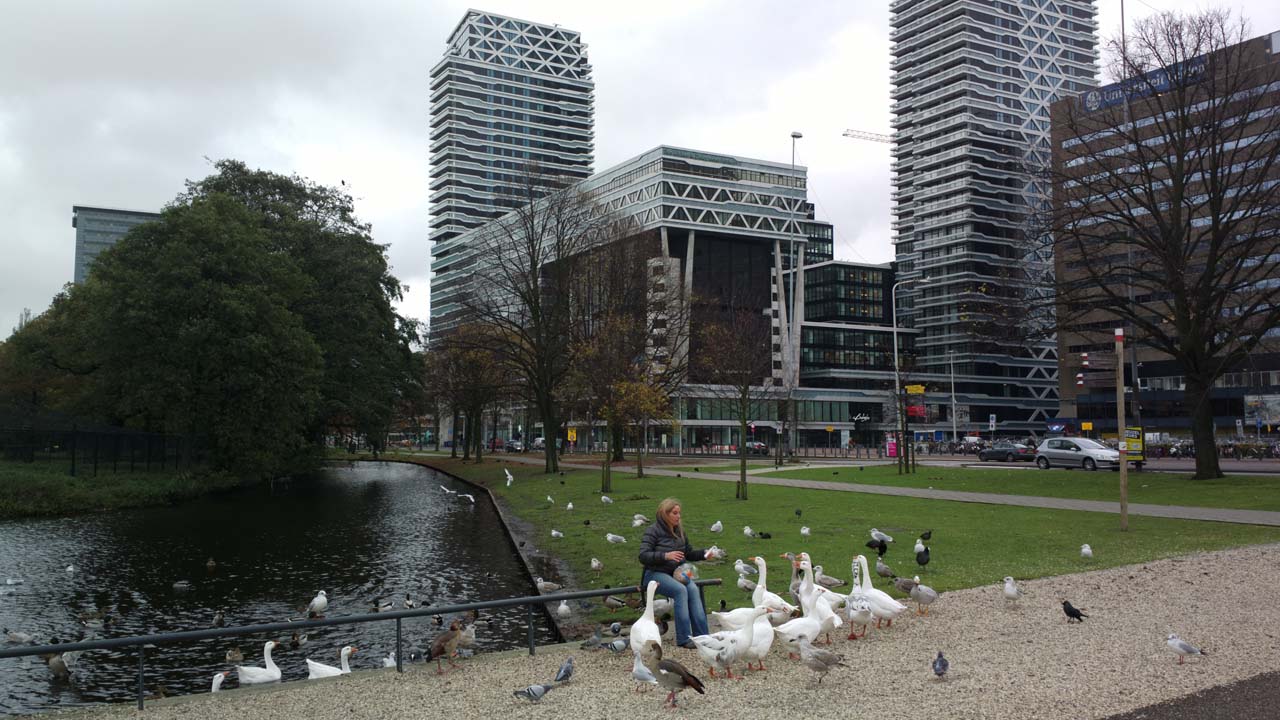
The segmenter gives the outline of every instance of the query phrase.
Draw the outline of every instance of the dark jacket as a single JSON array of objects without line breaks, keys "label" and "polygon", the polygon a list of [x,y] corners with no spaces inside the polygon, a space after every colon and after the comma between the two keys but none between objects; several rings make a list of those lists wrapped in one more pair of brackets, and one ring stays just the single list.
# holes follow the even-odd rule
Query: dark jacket
[{"label": "dark jacket", "polygon": [[646,531],[641,541],[639,559],[646,569],[660,572],[671,575],[681,563],[666,559],[665,554],[672,551],[681,551],[685,554],[684,562],[695,562],[705,559],[705,549],[694,550],[686,539],[682,540],[672,535],[663,522],[658,518]]}]

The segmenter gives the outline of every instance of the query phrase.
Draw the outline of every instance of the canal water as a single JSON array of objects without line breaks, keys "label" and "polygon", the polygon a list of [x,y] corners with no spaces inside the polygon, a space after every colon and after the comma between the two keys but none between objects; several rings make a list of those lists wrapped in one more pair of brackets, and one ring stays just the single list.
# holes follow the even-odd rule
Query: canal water
[{"label": "canal water", "polygon": [[[386,601],[401,609],[406,593],[421,606],[462,603],[536,594],[487,496],[432,470],[405,463],[359,463],[325,469],[319,476],[195,501],[178,506],[45,519],[0,522],[0,627],[33,635],[37,643],[211,628],[220,609],[228,626],[300,619],[318,589],[329,593],[329,616],[363,613]],[[147,650],[147,693],[186,694],[208,692],[213,674],[233,667],[224,659],[228,649],[239,647],[247,664],[262,665],[262,645],[272,638],[285,644],[273,654],[286,682],[306,681],[306,657],[336,667],[341,646],[356,645],[352,668],[380,667],[396,641],[393,622],[311,629],[298,649],[290,648],[291,635],[218,639]],[[69,680],[57,680],[39,658],[0,659],[0,714],[31,712],[102,702],[132,701],[136,687],[136,655],[133,650],[83,652]],[[513,648],[527,641],[525,608],[486,611],[477,634],[477,652]],[[404,622],[405,647],[427,648],[439,630],[429,618]],[[551,642],[555,635],[544,613],[537,613],[536,641]],[[476,495],[476,504],[442,491],[439,486]],[[234,672],[222,688],[236,687]],[[174,588],[182,580],[190,589]]]}]

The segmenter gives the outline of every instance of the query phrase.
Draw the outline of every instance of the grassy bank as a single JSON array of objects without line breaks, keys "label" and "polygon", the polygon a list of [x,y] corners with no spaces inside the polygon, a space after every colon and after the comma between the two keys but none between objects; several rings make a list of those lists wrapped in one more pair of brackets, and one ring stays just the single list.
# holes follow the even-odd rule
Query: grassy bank
[{"label": "grassy bank", "polygon": [[[898,539],[886,558],[900,575],[921,574],[926,584],[945,590],[997,583],[1002,577],[1033,578],[1115,566],[1204,550],[1280,541],[1280,528],[1132,517],[1130,533],[1120,533],[1115,515],[950,502],[758,485],[752,486],[750,501],[735,501],[733,483],[685,478],[614,476],[613,504],[601,504],[597,471],[566,471],[563,476],[546,476],[540,467],[487,460],[479,466],[445,458],[414,459],[489,488],[523,519],[537,528],[539,549],[565,559],[587,587],[636,584],[641,572],[636,556],[644,526],[633,529],[631,519],[636,512],[652,518],[659,500],[670,495],[682,499],[688,532],[695,548],[715,544],[729,552],[727,564],[702,564],[703,577],[721,577],[726,585],[706,591],[711,607],[724,597],[732,607],[748,602],[748,594],[737,589],[732,560],[758,554],[769,560],[771,590],[783,589],[790,576],[777,556],[786,551],[808,551],[831,575],[849,580],[851,556],[864,550],[868,529],[875,526]],[[919,532],[932,527],[932,562],[921,572],[910,548]],[[754,539],[743,536],[743,525],[772,534],[772,539]],[[588,569],[591,556],[603,560],[606,569],[599,579]],[[1078,555],[1081,543],[1091,543],[1096,559],[1084,562]],[[606,543],[606,531],[625,536],[627,544]],[[512,487],[505,487],[504,466],[516,477]],[[718,519],[725,531],[716,535],[707,530]],[[811,538],[802,538],[798,529],[803,525],[811,527]],[[559,529],[565,537],[553,540],[550,530]]]},{"label": "grassy bank", "polygon": [[83,474],[73,477],[67,474],[65,466],[41,463],[0,462],[0,519],[36,516],[64,515],[85,512],[170,504],[238,486],[241,482],[233,477],[221,474],[198,474],[154,471],[149,473],[100,473],[96,476]]},{"label": "grassy bank", "polygon": [[[1118,501],[1118,474],[1114,472],[1088,472],[1081,470],[1039,470],[1033,467],[992,466],[988,468],[956,468],[920,465],[915,475],[898,475],[895,465],[883,465],[863,468],[796,468],[761,474],[765,477],[780,477],[892,486],[1110,501]],[[1129,501],[1137,503],[1280,511],[1280,476],[1238,475],[1215,480],[1193,480],[1187,473],[1130,472],[1129,477]]]}]

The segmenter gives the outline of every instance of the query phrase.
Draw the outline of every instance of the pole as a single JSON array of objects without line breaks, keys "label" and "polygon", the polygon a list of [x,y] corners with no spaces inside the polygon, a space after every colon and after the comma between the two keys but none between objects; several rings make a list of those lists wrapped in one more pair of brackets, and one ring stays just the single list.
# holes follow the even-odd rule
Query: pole
[{"label": "pole", "polygon": [[[802,300],[796,291],[801,281],[799,267],[804,264],[802,260],[797,264],[796,240],[795,235],[799,235],[799,219],[794,217],[798,213],[799,205],[793,214],[795,228],[790,242],[791,304],[789,319],[791,326],[788,330],[788,339],[786,345],[788,358],[785,364],[789,374],[785,384],[789,391],[788,403],[793,418],[796,414],[794,388],[798,386],[798,367],[800,335],[799,324],[796,319],[796,306]],[[801,132],[794,131],[790,133],[791,141],[791,170],[794,178],[796,141],[804,137]],[[793,419],[790,429],[789,446],[794,449],[798,439],[798,422]]]},{"label": "pole", "polygon": [[[895,435],[900,435],[903,410],[901,399],[901,383],[898,344],[898,334],[896,293],[898,286],[912,281],[904,280],[896,283],[891,287],[893,356],[894,360],[894,390],[893,394],[898,417],[896,424],[899,428],[895,430]],[[896,451],[899,474],[901,474],[903,469],[901,440],[900,438]]]},{"label": "pole", "polygon": [[950,362],[951,396],[951,415],[953,435],[952,439],[953,443],[958,442],[957,422],[956,411],[955,382],[954,351],[949,350],[948,353]]},{"label": "pole", "polygon": [[1128,531],[1127,444],[1125,421],[1124,344],[1124,330],[1118,327],[1115,331],[1116,373],[1117,429],[1119,460],[1120,520],[1120,528],[1123,533]]}]

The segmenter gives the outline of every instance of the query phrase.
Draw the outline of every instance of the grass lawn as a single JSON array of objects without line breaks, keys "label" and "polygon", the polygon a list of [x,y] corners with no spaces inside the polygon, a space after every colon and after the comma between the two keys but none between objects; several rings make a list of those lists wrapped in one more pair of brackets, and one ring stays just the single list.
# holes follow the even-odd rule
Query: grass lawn
[{"label": "grass lawn", "polygon": [[[502,463],[486,461],[481,466],[432,459],[427,461],[451,474],[488,486],[520,516],[537,528],[539,548],[564,558],[588,587],[635,585],[642,571],[636,557],[644,527],[632,528],[631,516],[639,512],[652,519],[659,501],[670,495],[681,499],[690,540],[698,549],[714,543],[728,552],[727,563],[701,565],[702,577],[722,577],[726,585],[707,589],[708,606],[713,610],[724,597],[732,608],[749,602],[747,594],[737,589],[732,560],[758,554],[770,563],[769,589],[785,591],[790,572],[778,558],[781,553],[807,551],[831,575],[848,581],[852,555],[862,552],[872,525],[897,539],[885,559],[901,575],[921,574],[923,581],[941,591],[996,583],[1007,575],[1025,579],[1115,566],[1204,550],[1280,541],[1280,528],[1132,517],[1129,533],[1119,533],[1116,515],[963,503],[758,485],[750,486],[750,501],[734,500],[734,484],[718,481],[614,474],[613,505],[601,503],[597,471],[566,471],[564,477],[543,475],[540,467],[517,464],[505,465],[515,477],[514,485],[506,488]],[[911,552],[915,537],[926,528],[933,528],[932,563],[920,572]],[[772,539],[749,539],[742,534],[743,525],[772,534]],[[592,556],[606,564],[602,577],[596,581],[588,566]],[[1078,555],[1081,543],[1093,546],[1096,559],[1084,562]],[[623,535],[629,542],[616,545],[604,541],[606,531]],[[716,519],[723,522],[724,532],[716,535],[707,530]],[[801,540],[800,525],[811,526],[812,537]],[[564,532],[564,539],[550,538],[552,528]],[[885,582],[877,578],[877,586],[887,590]],[[576,509],[564,510],[571,500]]]},{"label": "grass lawn", "polygon": [[[765,477],[781,477],[881,485],[1080,499],[1118,501],[1118,473],[1106,471],[1088,472],[1081,470],[1041,470],[1031,467],[952,468],[920,465],[914,475],[898,475],[895,465],[864,468],[824,468],[790,469],[764,474]],[[1205,481],[1191,480],[1187,473],[1129,472],[1129,501],[1139,503],[1280,511],[1280,476],[1228,476],[1222,479]]]},{"label": "grass lawn", "polygon": [[212,491],[231,488],[240,484],[238,480],[226,475],[197,475],[167,471],[123,473],[100,472],[95,478],[90,472],[83,472],[75,477],[68,475],[65,464],[7,462],[0,462],[0,519],[30,516],[54,515],[166,504],[197,497]]}]

